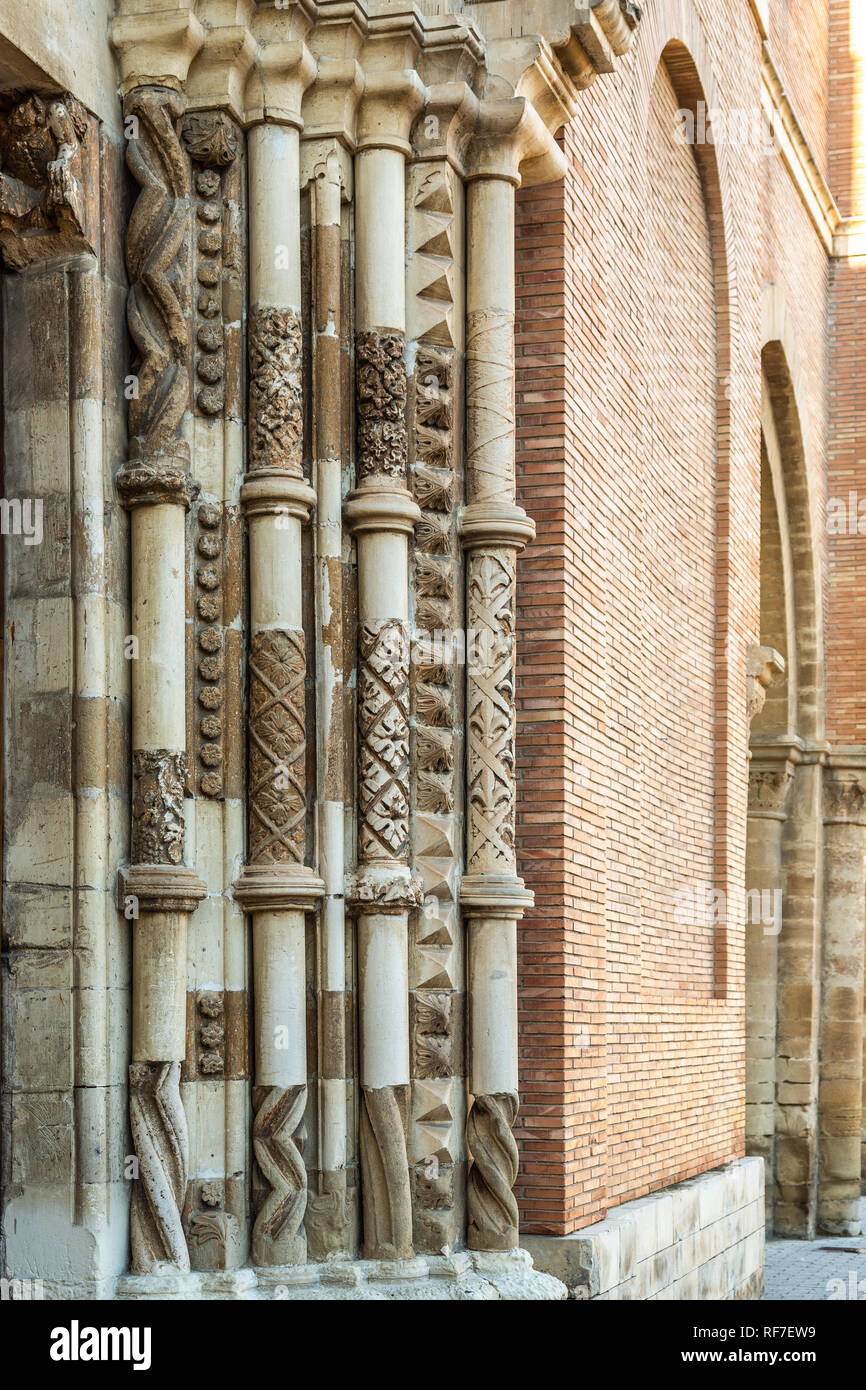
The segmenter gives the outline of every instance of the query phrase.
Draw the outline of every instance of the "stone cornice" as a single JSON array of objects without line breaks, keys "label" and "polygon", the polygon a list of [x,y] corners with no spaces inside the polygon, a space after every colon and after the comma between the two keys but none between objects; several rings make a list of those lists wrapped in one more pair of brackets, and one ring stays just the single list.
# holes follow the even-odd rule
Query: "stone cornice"
[{"label": "stone cornice", "polygon": [[[137,85],[163,85],[185,90],[190,110],[225,108],[244,127],[266,119],[294,124],[311,136],[337,138],[351,151],[393,137],[405,154],[432,158],[434,145],[460,169],[481,95],[495,107],[515,98],[525,104],[519,132],[520,150],[519,176],[525,184],[560,178],[564,165],[553,135],[574,113],[579,92],[629,49],[639,8],[622,0],[601,0],[576,6],[569,0],[531,0],[522,8],[519,27],[502,0],[455,0],[453,13],[426,14],[422,5],[383,0],[297,0],[279,9],[241,0],[228,7],[177,0],[141,13],[139,0],[121,0],[127,10],[112,21],[112,43],[119,58],[123,92]],[[445,139],[411,141],[412,124],[420,111],[446,124]],[[385,109],[396,131],[385,132]]]},{"label": "stone cornice", "polygon": [[866,218],[844,219],[801,125],[772,56],[769,45],[765,40],[763,44],[762,79],[762,103],[765,116],[777,142],[782,159],[793,181],[802,202],[828,254],[835,258],[848,259],[866,256]]}]

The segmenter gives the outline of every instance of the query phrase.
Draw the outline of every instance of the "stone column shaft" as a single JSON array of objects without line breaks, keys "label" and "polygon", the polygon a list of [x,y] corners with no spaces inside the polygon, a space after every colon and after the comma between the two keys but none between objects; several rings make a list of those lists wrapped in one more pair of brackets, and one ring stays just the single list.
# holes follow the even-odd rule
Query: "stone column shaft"
[{"label": "stone column shaft", "polygon": [[817,1223],[820,1233],[855,1237],[861,1235],[861,1127],[862,1123],[864,946],[866,935],[866,768],[839,766],[835,761],[826,773],[824,793],[824,894],[821,1008],[821,1064],[818,1101],[819,1131]]},{"label": "stone column shaft", "polygon": [[182,426],[189,404],[190,293],[186,275],[190,234],[189,172],[177,130],[184,104],[177,92],[164,87],[136,87],[125,98],[125,116],[137,121],[138,135],[127,143],[127,161],[141,192],[130,217],[126,245],[130,287],[126,316],[139,355],[135,367],[138,390],[129,405],[129,459],[118,477],[118,492],[131,513],[132,577],[132,632],[138,647],[132,669],[133,786],[131,864],[121,877],[124,902],[133,922],[133,1060],[130,1070],[130,1122],[140,1169],[131,1205],[132,1266],[136,1274],[190,1269],[181,1216],[187,1183],[188,1137],[179,1088],[181,1062],[185,1054],[186,919],[206,890],[184,862],[184,797],[187,780],[185,702],[185,511],[190,504],[189,453]]},{"label": "stone column shaft", "polygon": [[334,141],[316,149],[311,192],[312,236],[313,410],[317,507],[315,531],[317,735],[317,836],[320,872],[324,883],[320,933],[320,1071],[319,1114],[320,1192],[311,1198],[310,1239],[317,1241],[319,1256],[350,1253],[351,1232],[347,1201],[347,1136],[344,803],[345,770],[342,485],[342,376],[341,367],[342,237],[341,232],[342,182],[339,153]]},{"label": "stone column shaft", "polygon": [[508,1250],[518,1244],[518,1210],[512,1191],[519,1159],[512,1129],[518,1107],[517,991],[516,923],[533,900],[517,874],[515,839],[515,587],[517,554],[534,534],[533,524],[515,501],[514,312],[514,211],[517,176],[516,170],[474,178],[467,188],[466,471],[468,501],[461,520],[461,534],[467,557],[467,851],[460,900],[468,926],[469,1089],[472,1101],[467,1121],[467,1146],[471,1160],[468,1178],[468,1244],[475,1250]]},{"label": "stone column shaft", "polygon": [[365,1256],[372,1258],[404,1258],[412,1253],[412,1211],[406,1135],[410,1073],[408,1003],[408,912],[421,896],[409,868],[409,674],[408,538],[420,513],[407,488],[407,454],[405,332],[405,166],[408,126],[416,106],[415,83],[410,81],[389,117],[402,136],[382,137],[382,123],[359,150],[355,163],[357,487],[346,503],[346,518],[357,539],[359,637],[358,866],[352,892],[358,914],[361,1115],[360,1145]]},{"label": "stone column shaft", "polygon": [[765,1197],[768,1221],[772,1224],[775,1160],[777,1057],[777,1007],[779,936],[781,929],[782,845],[786,819],[786,805],[794,767],[783,748],[771,756],[768,749],[753,753],[750,767],[745,886],[746,890],[746,1152],[765,1158]]},{"label": "stone column shaft", "polygon": [[303,456],[299,176],[299,134],[296,125],[265,122],[253,127],[248,136],[250,225],[249,414],[249,466],[240,500],[248,521],[250,566],[249,829],[248,863],[234,891],[253,918],[254,1000],[256,1021],[253,1147],[262,1183],[252,1237],[252,1262],[259,1266],[293,1265],[306,1262],[304,1219],[307,1200],[304,1118],[307,1100],[305,912],[314,909],[323,885],[306,866],[306,668],[301,589],[301,527],[309,517],[315,496],[303,476]]}]

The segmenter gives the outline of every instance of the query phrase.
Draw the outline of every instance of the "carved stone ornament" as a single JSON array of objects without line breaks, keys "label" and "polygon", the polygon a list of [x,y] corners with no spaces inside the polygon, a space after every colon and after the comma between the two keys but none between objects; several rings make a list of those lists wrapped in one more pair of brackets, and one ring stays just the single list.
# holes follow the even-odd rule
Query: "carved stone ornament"
[{"label": "carved stone ornament", "polygon": [[407,382],[405,359],[405,341],[401,334],[380,334],[374,330],[357,334],[356,347],[356,383],[358,432],[357,449],[359,479],[378,476],[401,481],[406,479],[408,446],[406,418]]},{"label": "carved stone ornament", "polygon": [[60,255],[94,251],[86,228],[87,216],[84,193],[80,180],[81,151],[88,132],[88,116],[83,106],[68,93],[47,100],[34,92],[0,115],[0,246],[7,266],[17,270]]},{"label": "carved stone ornament", "polygon": [[468,744],[469,834],[469,872],[513,873],[515,861],[514,786],[515,758],[514,644],[515,563],[513,551],[473,551],[468,564],[467,605],[468,627],[479,636],[478,656],[469,686],[467,722]]},{"label": "carved stone ornament", "polygon": [[128,327],[139,354],[133,369],[138,392],[129,400],[130,461],[117,483],[127,506],[142,501],[179,501],[188,505],[189,493],[184,477],[189,461],[189,448],[180,430],[190,397],[188,287],[190,204],[188,164],[176,127],[185,106],[176,92],[159,88],[136,88],[125,98],[124,117],[137,121],[137,137],[127,140],[127,164],[141,191],[132,210],[127,233],[126,254],[130,285],[127,303]]},{"label": "carved stone ornament", "polygon": [[184,142],[192,159],[201,164],[223,167],[231,163],[237,156],[240,146],[240,137],[237,127],[228,115],[223,111],[193,112],[185,118],[182,131]]},{"label": "carved stone ornament", "polygon": [[249,659],[250,683],[250,787],[250,863],[303,864],[305,853],[306,790],[305,783],[305,659],[303,631],[267,629],[253,635]]},{"label": "carved stone ornament", "polygon": [[362,860],[407,859],[409,851],[409,646],[407,624],[396,621],[363,623],[360,634],[359,691],[359,840]]},{"label": "carved stone ornament", "polygon": [[749,773],[748,798],[748,812],[751,816],[784,819],[787,799],[793,776],[793,768],[789,763],[768,768],[752,764]]},{"label": "carved stone ornament", "polygon": [[250,469],[275,468],[285,469],[297,476],[302,476],[303,424],[301,372],[302,330],[299,317],[294,311],[271,308],[258,308],[249,315],[249,355]]},{"label": "carved stone ornament", "polygon": [[132,862],[136,864],[181,864],[184,852],[184,824],[183,803],[187,772],[185,754],[161,750],[136,750],[133,755]]},{"label": "carved stone ornament", "polygon": [[849,770],[836,769],[826,772],[824,786],[824,816],[825,822],[848,824],[863,824],[866,817],[866,771],[853,769]]},{"label": "carved stone ornament", "polygon": [[785,659],[773,647],[752,645],[747,650],[747,719],[750,721],[760,713],[765,704],[767,691],[770,687],[778,684],[784,679],[786,667]]},{"label": "carved stone ornament", "polygon": [[306,1250],[304,1218],[307,1201],[307,1175],[303,1155],[306,1137],[304,1118],[307,1099],[307,1086],[287,1087],[254,1087],[253,1149],[262,1181],[259,1196],[259,1204],[252,1235],[253,1264],[269,1266],[304,1262]]}]

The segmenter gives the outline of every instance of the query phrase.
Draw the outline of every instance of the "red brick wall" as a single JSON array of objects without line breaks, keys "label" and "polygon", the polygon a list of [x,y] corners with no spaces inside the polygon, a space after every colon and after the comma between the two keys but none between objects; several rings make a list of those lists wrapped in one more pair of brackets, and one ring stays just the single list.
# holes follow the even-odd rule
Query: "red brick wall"
[{"label": "red brick wall", "polygon": [[[708,107],[760,109],[760,39],[748,4],[659,0],[646,8],[633,54],[586,92],[563,140],[571,167],[564,186],[522,190],[518,205],[518,436],[520,497],[539,529],[519,568],[519,839],[522,872],[536,893],[536,907],[521,926],[521,1173],[517,1183],[524,1229],[562,1234],[599,1218],[609,1208],[729,1160],[743,1152],[744,1043],[742,886],[746,825],[745,649],[759,633],[761,337],[763,280],[779,280],[803,338],[798,376],[813,460],[823,460],[826,255],[780,160],[741,146],[693,151],[674,139],[676,109],[703,96]],[[675,921],[674,898],[709,882],[729,892],[726,930]]]},{"label": "red brick wall", "polygon": [[[828,495],[842,502],[850,515],[850,494],[862,509],[862,522],[829,536],[829,615],[827,637],[828,722],[830,739],[842,745],[866,744],[866,462],[866,380],[863,369],[863,345],[866,340],[866,258],[834,261],[830,282],[830,397]],[[860,19],[858,32],[851,32],[849,0],[831,0],[832,76],[830,90],[831,153],[829,181],[844,217],[866,217],[866,16]]]}]

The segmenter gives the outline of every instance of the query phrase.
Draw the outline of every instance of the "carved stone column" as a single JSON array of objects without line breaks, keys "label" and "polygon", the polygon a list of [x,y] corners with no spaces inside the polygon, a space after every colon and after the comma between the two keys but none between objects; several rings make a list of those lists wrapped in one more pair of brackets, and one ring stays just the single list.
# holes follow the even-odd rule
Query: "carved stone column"
[{"label": "carved stone column", "polygon": [[359,630],[358,707],[358,866],[350,892],[358,917],[361,1109],[360,1134],[364,1251],[368,1258],[403,1258],[412,1254],[412,1209],[406,1133],[409,1089],[408,912],[420,903],[420,886],[409,869],[409,673],[408,538],[421,513],[407,486],[405,319],[405,167],[412,119],[421,105],[423,89],[414,72],[370,75],[360,114],[355,176],[356,220],[356,421],[357,487],[347,500],[345,516],[357,542]]},{"label": "carved stone column", "polygon": [[[304,1118],[307,1100],[305,952],[305,913],[314,909],[324,886],[305,864],[307,810],[305,700],[306,664],[301,592],[301,532],[315,501],[312,489],[303,477],[303,452],[299,173],[299,125],[286,114],[281,123],[262,121],[248,135],[250,230],[249,404],[249,469],[240,495],[249,530],[250,576],[248,863],[234,891],[253,919],[255,1046],[253,1149],[263,1182],[252,1237],[252,1262],[259,1266],[302,1264],[307,1259],[303,1220],[307,1201]],[[296,56],[297,66],[268,73],[286,83],[279,107],[285,114],[298,109],[311,68]]]},{"label": "carved stone column", "polygon": [[127,94],[123,112],[137,133],[128,142],[127,163],[141,190],[132,212],[127,235],[128,325],[139,354],[135,369],[138,390],[129,407],[129,459],[116,481],[121,499],[131,511],[132,569],[132,631],[139,647],[132,668],[133,786],[131,864],[122,876],[122,893],[133,927],[133,1060],[130,1069],[130,1120],[139,1167],[131,1208],[132,1267],[137,1274],[190,1269],[181,1218],[187,1179],[187,1129],[179,1091],[180,1068],[185,1052],[186,923],[206,889],[184,862],[184,792],[187,783],[185,709],[185,512],[190,503],[189,450],[181,430],[190,399],[190,301],[188,273],[191,216],[188,165],[177,133],[185,102],[169,87],[137,87]]},{"label": "carved stone column", "polygon": [[517,874],[515,839],[515,591],[517,554],[534,536],[534,523],[515,502],[514,299],[514,221],[524,103],[514,100],[483,111],[472,155],[467,192],[466,467],[467,505],[462,514],[461,537],[467,556],[467,868],[459,892],[468,932],[469,1091],[471,1099],[466,1138],[471,1164],[468,1176],[468,1245],[475,1250],[506,1251],[518,1244],[518,1209],[512,1190],[517,1175],[518,1153],[512,1130],[518,1107],[517,974],[516,923],[534,900]]},{"label": "carved stone column", "polygon": [[336,140],[317,140],[302,151],[311,166],[313,427],[317,508],[315,532],[317,823],[318,862],[324,885],[319,937],[320,979],[319,1008],[319,1106],[320,1190],[309,1198],[307,1229],[311,1255],[321,1259],[352,1253],[355,1191],[347,1191],[348,1138],[347,1125],[346,945],[344,837],[345,768],[342,483],[342,448],[343,398],[341,365],[342,247],[341,222],[343,188],[342,153]]},{"label": "carved stone column", "polygon": [[829,1235],[860,1236],[864,956],[866,905],[866,755],[839,750],[831,755],[824,782],[824,926],[821,1001],[821,1060],[819,1089],[818,1230]]},{"label": "carved stone column", "polygon": [[777,1074],[777,1009],[779,936],[782,926],[782,843],[787,815],[787,801],[800,751],[789,743],[752,748],[749,775],[746,868],[745,873],[746,895],[745,939],[746,984],[746,1152],[765,1158],[765,1196],[768,1221],[772,1221],[775,1151]]}]

